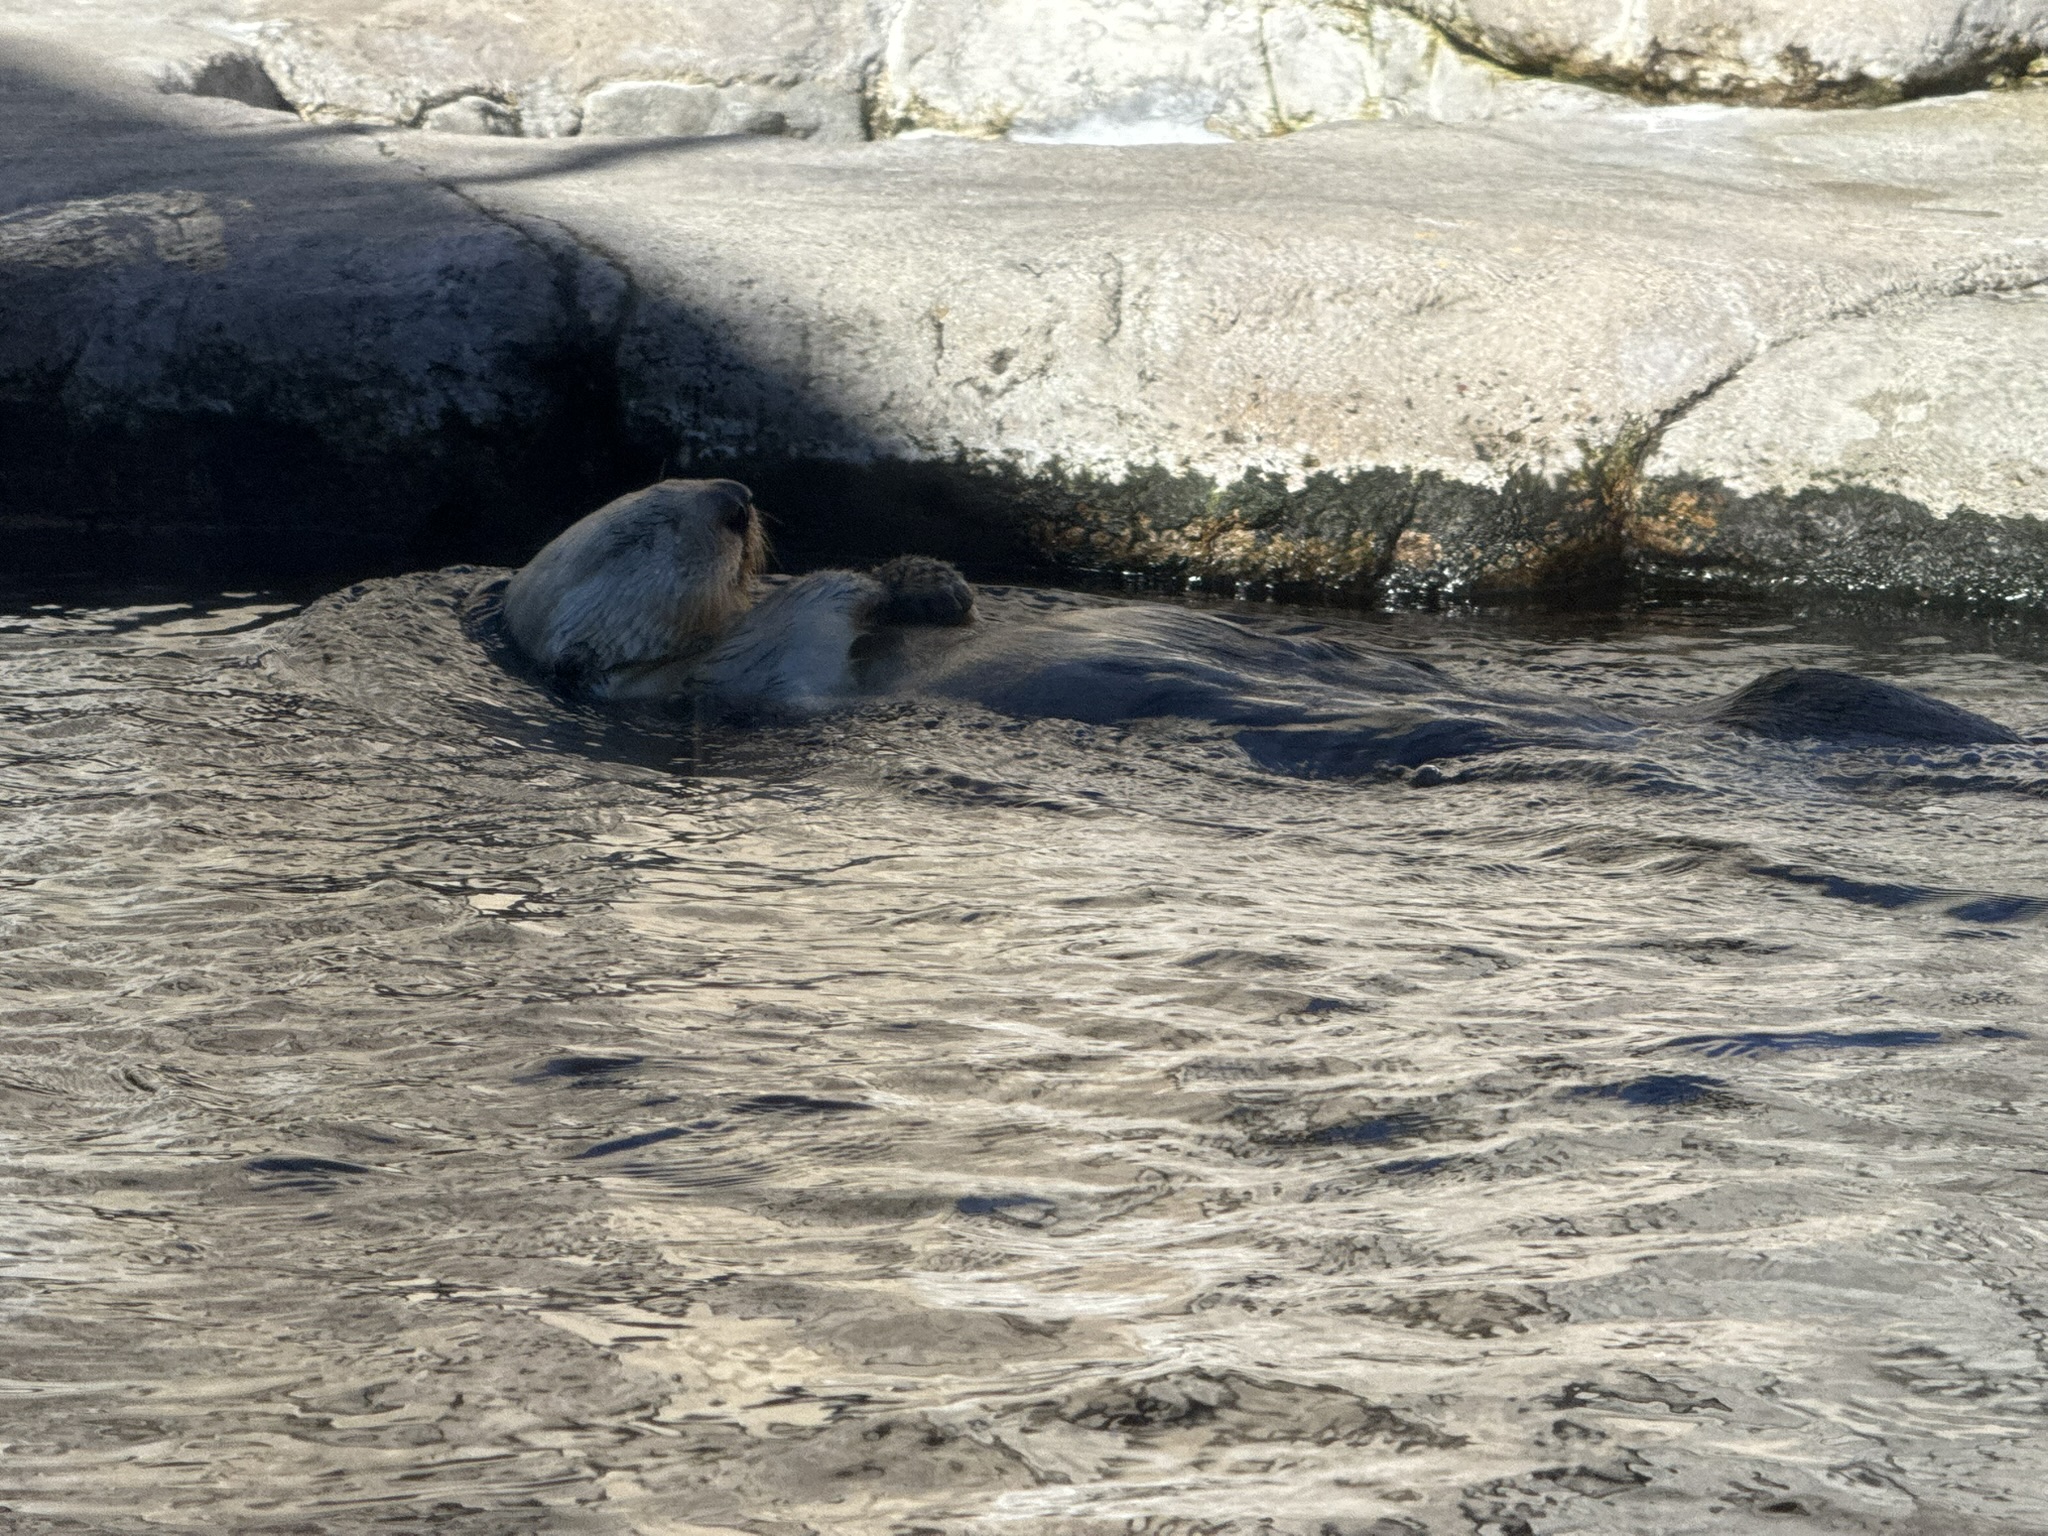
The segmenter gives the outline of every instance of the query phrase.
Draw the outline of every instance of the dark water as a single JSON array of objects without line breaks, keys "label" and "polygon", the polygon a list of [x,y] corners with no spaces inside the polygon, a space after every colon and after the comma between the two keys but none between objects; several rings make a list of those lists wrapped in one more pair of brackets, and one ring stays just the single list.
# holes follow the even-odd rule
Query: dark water
[{"label": "dark water", "polygon": [[967,704],[896,701],[829,721],[740,729],[684,715],[609,716],[564,706],[494,665],[460,617],[475,574],[395,581],[289,616],[258,600],[33,610],[0,621],[0,1124],[7,1136],[0,1529],[43,1532],[1080,1533],[2048,1532],[2047,747],[1824,748],[1699,725],[1698,706],[1777,666],[1839,665],[1915,685],[2032,734],[2048,726],[2041,646],[2028,632],[1698,606],[1607,620],[1331,617],[1322,637],[1429,663],[1474,697],[1573,700],[1575,727],[1348,779],[1276,775],[1222,727],[1014,720]]}]

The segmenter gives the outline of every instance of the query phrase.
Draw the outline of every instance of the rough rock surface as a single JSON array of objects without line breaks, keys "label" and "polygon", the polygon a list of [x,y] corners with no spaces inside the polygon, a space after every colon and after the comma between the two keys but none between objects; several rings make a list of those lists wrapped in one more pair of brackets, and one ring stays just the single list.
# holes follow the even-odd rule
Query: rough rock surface
[{"label": "rough rock surface", "polygon": [[[1799,571],[1809,579],[1839,586],[1913,588],[2039,599],[2048,595],[2048,569],[2018,556],[2015,520],[2048,516],[2048,286],[2008,293],[1965,294],[1846,319],[1765,353],[1671,426],[1645,466],[1654,522],[1682,563],[1761,563]],[[1957,514],[1930,528],[1922,509]]]},{"label": "rough rock surface", "polygon": [[1814,105],[1877,103],[2048,72],[2048,0],[1908,0],[1882,7],[1835,0],[1257,0],[692,0],[684,5],[635,0],[293,0],[61,0],[49,6],[18,1],[11,23],[49,26],[75,41],[94,31],[169,88],[294,109],[312,120],[390,123],[499,136],[772,134],[847,139],[917,130],[1111,142],[1262,136],[1324,122],[1405,114],[1455,121],[1598,108],[1613,90],[1649,97]]},{"label": "rough rock surface", "polygon": [[[779,114],[785,132],[855,139],[864,137],[863,91],[875,50],[876,8],[860,0],[770,0],[667,4],[654,0],[454,0],[390,0],[366,6],[351,0],[318,0],[272,5],[243,0],[241,27],[253,33],[255,50],[283,93],[303,115],[317,119],[416,123],[436,103],[471,94],[499,102],[528,137],[575,134],[594,105],[599,133],[685,134],[764,131],[768,114]],[[660,99],[662,86],[697,87],[702,109]]]},{"label": "rough rock surface", "polygon": [[1892,313],[1850,319],[1767,354],[1673,426],[1646,467],[1651,475],[1708,478],[1743,496],[1786,495],[1817,486],[1863,485],[1931,506],[1951,502],[2006,517],[2048,515],[2048,392],[2042,389],[2048,356],[2048,287],[2015,293],[1957,297]]},{"label": "rough rock surface", "polygon": [[216,564],[258,570],[345,568],[371,551],[438,553],[471,522],[587,494],[583,463],[608,447],[587,377],[602,378],[624,280],[549,230],[535,236],[387,163],[374,140],[223,101],[118,93],[114,80],[47,49],[0,47],[0,96],[15,138],[0,191],[0,500],[18,568],[130,562],[143,571]]},{"label": "rough rock surface", "polygon": [[619,86],[694,86],[755,115],[730,131],[760,131],[761,112],[781,112],[789,133],[865,138],[865,89],[880,47],[880,10],[858,0],[698,0],[680,5],[651,0],[483,0],[277,3],[273,0],[15,0],[0,7],[0,30],[88,54],[164,89],[287,108],[312,121],[455,127],[445,109],[463,103],[473,132],[543,137],[578,133],[589,96],[611,90],[600,106],[599,132],[664,133],[707,131],[617,93]]},{"label": "rough rock surface", "polygon": [[57,20],[69,36],[96,26],[171,86],[268,105],[283,101],[314,120],[391,122],[500,135],[769,133],[846,139],[913,129],[1120,141],[1213,135],[1256,136],[1347,118],[1414,114],[1455,121],[1591,107],[1602,98],[1584,84],[1650,97],[1809,105],[1868,105],[2048,71],[2048,0],[1708,0],[883,0],[576,0],[183,0],[144,8],[135,0],[70,0],[53,7],[19,2],[28,19]]},{"label": "rough rock surface", "polygon": [[1871,104],[1974,85],[2020,73],[2048,53],[2048,4],[2041,0],[1633,0],[1399,0],[1405,7],[1508,68],[1685,99],[1734,100],[1768,105]]},{"label": "rough rock surface", "polygon": [[1326,122],[1410,114],[1457,122],[1534,112],[1586,110],[1607,104],[1597,93],[1507,74],[1448,46],[1440,34],[1393,6],[1308,3],[1244,4],[1231,0],[990,0],[908,0],[893,17],[875,91],[877,127],[890,130],[935,129],[983,136],[1107,143],[1261,137]]},{"label": "rough rock surface", "polygon": [[[1504,589],[1613,577],[1636,565],[1995,591],[2048,586],[2031,493],[2043,392],[2024,351],[2048,258],[2048,92],[2020,91],[1855,114],[1643,109],[1486,125],[1363,122],[1254,143],[1102,148],[917,139],[851,146],[768,138],[545,140],[314,126],[228,102],[122,93],[114,76],[43,49],[9,67],[7,111],[22,131],[0,205],[0,474],[10,527],[44,530],[47,549],[206,550],[368,566],[460,554],[517,558],[534,534],[659,471],[696,465],[755,481],[792,551],[922,547],[987,562],[1023,558],[1339,588]],[[1852,420],[1880,368],[1930,401],[1868,434]],[[2008,409],[1952,410],[1940,402],[1964,384]]]},{"label": "rough rock surface", "polygon": [[1449,44],[1439,32],[1394,5],[1297,0],[1255,5],[1213,0],[764,0],[659,4],[652,0],[389,0],[364,6],[349,0],[60,0],[49,6],[19,0],[0,20],[121,59],[165,89],[291,108],[312,121],[396,124],[499,136],[776,134],[846,140],[915,129],[1117,139],[1264,135],[1323,121],[1409,113],[1454,120],[1599,107],[1607,98],[1582,86],[1521,78]]},{"label": "rough rock surface", "polygon": [[239,25],[284,96],[310,118],[418,123],[440,103],[471,95],[498,102],[527,136],[765,133],[843,140],[920,129],[993,136],[1129,138],[1259,136],[1326,121],[1404,112],[1454,119],[1599,106],[1601,97],[1583,88],[1520,78],[1450,47],[1435,30],[1391,5],[1334,6],[1311,0],[1252,5],[1225,0],[770,0],[662,6],[631,0],[569,6],[558,0],[519,0],[511,7],[468,0],[393,0],[369,9],[339,0],[294,0],[273,10],[249,10]]},{"label": "rough rock surface", "polygon": [[[1899,543],[1898,497],[1924,511],[2040,512],[2012,468],[2036,458],[2043,381],[2014,344],[2022,294],[2048,280],[2048,93],[2020,93],[1845,116],[1753,111],[1625,115],[1476,127],[1361,123],[1259,144],[1122,150],[923,142],[869,147],[860,177],[843,173],[845,152],[772,146],[638,157],[571,174],[532,174],[569,151],[407,140],[418,165],[504,213],[549,219],[629,261],[638,294],[618,348],[620,401],[635,439],[681,443],[699,460],[736,456],[784,496],[778,464],[975,465],[993,509],[946,516],[1020,516],[1035,547],[1096,567],[1168,568],[1208,578],[1486,588],[1586,579],[1643,561],[1680,569],[1795,569],[1811,555],[1764,550],[1741,530],[1752,481],[1730,479],[1749,449],[1712,424],[1685,436],[1692,413],[1737,409],[1749,371],[1810,391],[1817,360],[1876,326],[1924,327],[1941,350],[1902,369],[2007,383],[2021,410],[1930,417],[1918,436],[1845,458],[1818,434],[1782,484],[1832,498],[1888,488],[1885,540],[1839,530],[1820,541],[1872,551]],[[684,212],[718,201],[716,226]]]}]

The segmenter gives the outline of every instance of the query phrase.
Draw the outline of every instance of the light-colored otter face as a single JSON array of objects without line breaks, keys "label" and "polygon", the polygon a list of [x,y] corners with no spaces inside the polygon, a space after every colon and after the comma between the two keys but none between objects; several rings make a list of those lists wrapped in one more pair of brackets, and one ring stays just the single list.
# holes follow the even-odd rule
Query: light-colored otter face
[{"label": "light-colored otter face", "polygon": [[727,480],[667,480],[607,504],[558,536],[510,580],[502,607],[509,632],[521,651],[565,682],[600,695],[618,691],[636,676],[699,650],[750,606],[765,552],[759,519],[746,486]]}]

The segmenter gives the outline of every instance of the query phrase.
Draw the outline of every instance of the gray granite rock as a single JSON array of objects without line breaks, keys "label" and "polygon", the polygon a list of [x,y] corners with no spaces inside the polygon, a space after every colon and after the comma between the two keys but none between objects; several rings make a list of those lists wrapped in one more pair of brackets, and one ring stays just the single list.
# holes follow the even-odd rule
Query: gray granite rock
[{"label": "gray granite rock", "polygon": [[620,277],[554,230],[529,231],[391,163],[372,138],[225,101],[124,90],[125,73],[0,35],[0,71],[13,139],[0,182],[0,517],[15,569],[133,565],[157,573],[195,564],[285,570],[350,564],[461,528],[589,493],[579,467],[605,433],[576,376],[604,365],[624,296]]},{"label": "gray granite rock", "polygon": [[2048,291],[2048,285],[2002,291],[1907,297],[1798,335],[1764,351],[1671,425],[1647,461],[1637,554],[1646,563],[1745,572],[1774,570],[1831,586],[2048,598],[2048,572],[2026,554],[2048,511]]},{"label": "gray granite rock", "polygon": [[519,111],[487,96],[470,94],[425,109],[420,115],[419,125],[425,130],[504,137],[518,137],[522,133]]},{"label": "gray granite rock", "polygon": [[[1631,561],[1761,570],[1773,561],[1706,539],[1659,487],[1734,480],[1731,457],[1684,446],[1691,413],[1735,406],[1752,367],[1794,395],[1817,390],[1830,337],[1849,347],[1871,316],[1952,310],[1980,349],[1997,346],[2012,295],[2048,278],[2048,93],[2016,93],[1843,116],[1759,111],[1639,112],[1465,127],[1359,123],[1257,144],[1106,149],[920,141],[848,151],[773,146],[644,156],[577,171],[555,150],[506,176],[498,148],[406,141],[421,170],[508,214],[545,217],[626,258],[643,296],[620,338],[618,387],[636,436],[680,443],[697,460],[974,467],[1039,548],[1097,566],[1168,569],[1210,578],[1489,589],[1613,574]],[[1824,467],[1904,494],[1930,518],[1980,506],[1990,466],[2039,454],[2029,408],[1980,418],[1981,439],[1888,482],[1873,458]],[[2008,388],[2047,395],[2023,349],[2009,355]]]},{"label": "gray granite rock", "polygon": [[2048,52],[2048,0],[1630,0],[1398,0],[1401,5],[1496,61],[1518,71],[1591,81],[1660,96],[1769,104],[1872,104],[2019,75]]},{"label": "gray granite rock", "polygon": [[858,140],[865,135],[860,99],[848,92],[804,83],[792,86],[741,84],[724,86],[657,80],[612,82],[587,93],[582,100],[580,131],[585,136],[630,138],[720,136],[732,134],[788,135],[801,138],[819,136],[832,140]]},{"label": "gray granite rock", "polygon": [[1646,467],[1653,478],[1711,481],[1740,496],[1789,496],[1803,491],[1861,485],[1945,511],[1965,508],[2006,517],[2048,517],[2048,287],[1940,298],[1840,321],[1763,353],[1669,429]]},{"label": "gray granite rock", "polygon": [[648,0],[391,0],[365,5],[348,0],[77,0],[54,14],[21,0],[13,24],[39,24],[75,41],[94,33],[169,89],[290,107],[311,120],[449,127],[498,135],[514,122],[525,136],[689,136],[742,132],[845,139],[915,130],[1110,141],[1259,136],[1328,121],[1402,114],[1453,120],[1600,108],[1609,98],[1579,85],[1522,77],[1473,56],[1397,5],[1291,0],[1253,6],[1229,0],[707,0],[672,6]]},{"label": "gray granite rock", "polygon": [[1071,0],[602,0],[75,0],[56,8],[18,0],[10,25],[37,25],[76,42],[94,36],[171,88],[290,108],[313,120],[378,122],[530,136],[767,133],[846,139],[914,130],[1109,143],[1262,136],[1326,122],[1411,114],[1449,122],[1600,109],[1615,91],[1656,98],[1816,105],[1877,103],[2048,73],[2048,0],[1707,0]]},{"label": "gray granite rock", "polygon": [[525,136],[764,133],[847,139],[914,130],[1112,143],[1262,136],[1326,122],[1412,114],[1451,122],[1598,109],[1617,91],[1641,96],[1780,104],[1870,104],[2048,71],[2048,0],[1907,0],[1879,7],[1847,0],[1205,0],[700,0],[371,0],[75,0],[56,10],[16,0],[21,13],[75,39],[95,30],[148,66],[166,87],[291,108],[314,120],[393,123]]},{"label": "gray granite rock", "polygon": [[119,70],[6,40],[17,152],[0,180],[0,520],[87,548],[95,523],[218,549],[354,550],[365,563],[455,552],[517,558],[530,535],[666,468],[732,473],[757,485],[790,550],[1042,559],[1218,580],[1483,592],[1615,577],[1634,567],[1993,591],[2048,588],[2031,489],[2047,388],[2028,364],[2048,258],[2048,92],[2019,91],[1850,114],[1647,108],[1469,124],[1359,122],[1250,143],[1088,147],[916,138],[864,145],[776,137],[531,139],[310,124],[234,102],[129,91]]},{"label": "gray granite rock", "polygon": [[1447,45],[1440,34],[1392,5],[1328,5],[1315,0],[1258,5],[1214,0],[907,0],[890,24],[875,92],[877,124],[896,131],[924,129],[1039,140],[1120,143],[1263,137],[1325,122],[1407,115],[1466,121],[1518,114],[1596,109],[1608,103],[1598,93],[1508,74]]},{"label": "gray granite rock", "polygon": [[527,136],[548,137],[578,133],[595,93],[599,132],[678,133],[695,119],[685,96],[662,100],[661,87],[699,88],[719,97],[701,132],[763,132],[780,112],[788,130],[851,138],[864,137],[863,85],[875,50],[875,22],[862,0],[712,0],[678,6],[650,0],[437,0],[390,0],[366,5],[350,0],[225,0],[279,89],[303,115],[318,120],[418,123],[434,103],[475,93],[515,108]]}]

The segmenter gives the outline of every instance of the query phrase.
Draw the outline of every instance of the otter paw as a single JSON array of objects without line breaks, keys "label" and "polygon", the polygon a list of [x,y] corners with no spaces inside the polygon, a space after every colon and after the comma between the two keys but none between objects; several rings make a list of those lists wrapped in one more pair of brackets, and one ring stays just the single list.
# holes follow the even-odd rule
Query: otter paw
[{"label": "otter paw", "polygon": [[884,588],[885,600],[877,616],[884,624],[950,626],[964,625],[972,619],[974,600],[972,589],[954,565],[928,557],[904,555],[875,569],[871,575]]},{"label": "otter paw", "polygon": [[549,680],[559,694],[571,700],[588,700],[601,697],[606,674],[595,656],[587,647],[575,646],[563,651],[549,671]]}]

